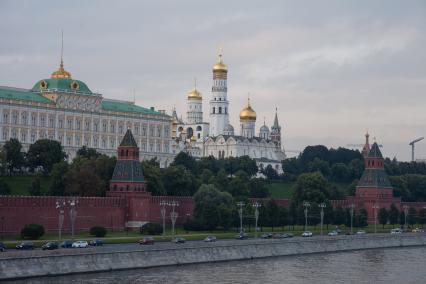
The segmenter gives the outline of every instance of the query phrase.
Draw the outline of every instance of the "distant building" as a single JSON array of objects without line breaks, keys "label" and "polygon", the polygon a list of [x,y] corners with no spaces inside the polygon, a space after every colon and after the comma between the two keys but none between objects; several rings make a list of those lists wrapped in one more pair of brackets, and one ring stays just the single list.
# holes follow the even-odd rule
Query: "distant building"
[{"label": "distant building", "polygon": [[100,152],[111,156],[116,154],[116,148],[126,130],[131,129],[135,135],[136,140],[140,146],[140,159],[147,159],[156,158],[162,167],[168,166],[172,161],[175,155],[172,150],[171,126],[172,118],[161,111],[156,111],[152,108],[145,108],[137,105],[133,102],[105,99],[101,94],[93,93],[84,82],[72,78],[71,74],[64,69],[63,61],[61,60],[59,69],[51,74],[51,78],[39,80],[31,89],[23,89],[7,87],[0,87],[0,145],[11,138],[19,139],[26,151],[31,144],[40,139],[49,139],[59,141],[70,159],[74,158],[78,149],[84,146],[93,148]]}]

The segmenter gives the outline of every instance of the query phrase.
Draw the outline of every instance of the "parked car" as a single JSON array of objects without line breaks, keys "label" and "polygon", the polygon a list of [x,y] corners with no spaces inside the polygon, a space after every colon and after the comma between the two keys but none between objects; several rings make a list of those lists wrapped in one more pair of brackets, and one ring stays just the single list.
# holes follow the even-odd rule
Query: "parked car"
[{"label": "parked car", "polygon": [[6,249],[6,247],[4,243],[0,242],[0,252],[4,252]]},{"label": "parked car", "polygon": [[302,237],[312,237],[313,235],[313,233],[309,231],[306,231],[302,233]]},{"label": "parked car", "polygon": [[397,229],[391,229],[390,234],[402,234],[403,232],[403,230],[399,228],[395,228]]},{"label": "parked car", "polygon": [[366,234],[366,231],[364,230],[360,230],[355,233],[358,235],[362,235]]},{"label": "parked car", "polygon": [[154,243],[154,238],[152,237],[144,237],[143,239],[139,240],[139,244],[142,245],[153,245]]},{"label": "parked car", "polygon": [[103,246],[104,242],[103,240],[99,239],[94,239],[96,240],[91,240],[89,243],[90,246]]},{"label": "parked car", "polygon": [[261,237],[263,239],[268,239],[272,238],[278,234],[266,233],[264,234],[262,234]]},{"label": "parked car", "polygon": [[416,228],[411,231],[414,233],[420,233],[424,232],[424,230],[419,228]]},{"label": "parked car", "polygon": [[57,242],[48,242],[42,246],[42,250],[53,250],[58,249],[59,246]]},{"label": "parked car", "polygon": [[337,236],[338,234],[338,232],[336,231],[332,231],[328,233],[328,236]]},{"label": "parked car", "polygon": [[204,242],[214,242],[218,239],[214,236],[207,236],[204,240]]},{"label": "parked car", "polygon": [[16,247],[16,249],[25,250],[31,250],[35,248],[34,243],[32,242],[23,242],[19,244]]},{"label": "parked car", "polygon": [[283,238],[283,234],[277,233],[273,233],[275,234],[272,234],[271,238],[274,239],[282,239]]},{"label": "parked car", "polygon": [[66,241],[62,241],[59,246],[61,247],[59,248],[72,248],[73,241],[69,240],[64,240]]},{"label": "parked car", "polygon": [[235,239],[240,240],[244,240],[248,238],[248,235],[245,233],[241,233],[237,235],[236,234]]},{"label": "parked car", "polygon": [[172,242],[177,244],[181,243],[185,243],[187,241],[182,237],[176,237],[176,238],[172,240]]},{"label": "parked car", "polygon": [[86,241],[76,241],[72,244],[72,248],[87,248],[88,246],[88,242]]},{"label": "parked car", "polygon": [[282,238],[292,238],[294,235],[291,233],[284,233],[283,235],[282,233]]}]

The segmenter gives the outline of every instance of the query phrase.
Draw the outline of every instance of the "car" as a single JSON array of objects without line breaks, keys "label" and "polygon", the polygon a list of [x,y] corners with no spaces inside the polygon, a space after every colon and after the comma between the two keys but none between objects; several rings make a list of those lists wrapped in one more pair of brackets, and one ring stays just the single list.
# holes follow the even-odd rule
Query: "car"
[{"label": "car", "polygon": [[218,239],[214,236],[207,236],[204,240],[204,242],[214,242]]},{"label": "car", "polygon": [[366,231],[364,230],[358,230],[356,233],[356,235],[362,235],[366,234]]},{"label": "car", "polygon": [[42,246],[42,250],[54,250],[59,248],[59,244],[56,242],[48,242]]},{"label": "car", "polygon": [[6,249],[6,247],[4,243],[0,242],[0,252],[4,252]]},{"label": "car", "polygon": [[176,238],[172,240],[172,242],[177,244],[181,243],[185,243],[187,241],[182,237],[176,237]]},{"label": "car", "polygon": [[104,242],[103,240],[99,239],[94,239],[96,240],[91,240],[89,243],[90,246],[103,246]]},{"label": "car", "polygon": [[261,237],[263,239],[268,239],[272,238],[278,234],[266,233],[264,234],[262,234]]},{"label": "car", "polygon": [[399,228],[395,228],[397,229],[392,229],[390,232],[390,234],[402,234],[403,232],[403,230]]},{"label": "car", "polygon": [[248,238],[248,235],[245,233],[241,233],[237,235],[236,234],[235,239],[240,240],[244,240]]},{"label": "car", "polygon": [[271,238],[274,239],[282,239],[283,238],[283,234],[277,233],[273,233],[275,234],[272,234]]},{"label": "car", "polygon": [[73,241],[69,240],[64,240],[66,241],[62,241],[59,246],[61,248],[72,248]]},{"label": "car", "polygon": [[35,247],[33,242],[23,242],[19,244],[16,247],[16,249],[23,250],[33,250]]},{"label": "car", "polygon": [[332,231],[328,233],[328,236],[337,236],[338,234],[338,232],[336,231]]},{"label": "car", "polygon": [[86,241],[76,241],[72,244],[72,248],[87,248],[88,246],[88,242]]},{"label": "car", "polygon": [[414,233],[420,233],[424,232],[424,230],[419,228],[416,228],[411,231]]},{"label": "car", "polygon": [[143,239],[139,240],[139,244],[142,245],[153,245],[154,243],[155,242],[153,237],[144,237]]},{"label": "car", "polygon": [[304,231],[306,232],[303,232],[301,236],[304,237],[312,237],[313,235],[313,233],[309,231]]},{"label": "car", "polygon": [[282,238],[292,238],[294,235],[291,233],[284,233],[283,235],[282,233]]}]

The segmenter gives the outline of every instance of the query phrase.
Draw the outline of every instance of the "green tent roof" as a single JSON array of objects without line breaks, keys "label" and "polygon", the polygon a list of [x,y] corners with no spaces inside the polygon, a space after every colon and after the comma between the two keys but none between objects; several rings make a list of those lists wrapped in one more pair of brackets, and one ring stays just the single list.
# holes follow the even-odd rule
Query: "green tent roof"
[{"label": "green tent roof", "polygon": [[[51,79],[46,79],[38,81],[33,87],[31,91],[35,91],[39,92],[44,89],[51,90],[56,90],[66,92],[77,93],[88,94],[92,94],[91,90],[88,87],[84,82],[77,80],[66,78],[49,78]],[[72,84],[76,82],[78,85],[78,89],[74,89],[72,88]],[[46,87],[42,88],[41,87],[42,82],[48,83]]]},{"label": "green tent roof", "polygon": [[127,129],[127,130],[124,137],[123,138],[120,144],[120,146],[131,147],[137,147],[137,144],[134,138],[130,129]]},{"label": "green tent roof", "polygon": [[113,175],[110,181],[113,182],[144,182],[144,178],[142,169],[141,164],[139,161],[131,160],[117,160],[116,166],[115,166],[114,170]]},{"label": "green tent roof", "polygon": [[29,101],[43,103],[53,103],[52,101],[44,97],[38,93],[23,89],[18,89],[6,87],[0,87],[0,98],[18,100]]}]

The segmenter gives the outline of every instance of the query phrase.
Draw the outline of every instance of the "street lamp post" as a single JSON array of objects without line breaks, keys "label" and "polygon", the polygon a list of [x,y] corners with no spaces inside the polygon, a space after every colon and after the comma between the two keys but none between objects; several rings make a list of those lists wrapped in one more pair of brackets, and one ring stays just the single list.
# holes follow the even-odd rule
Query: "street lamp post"
[{"label": "street lamp post", "polygon": [[240,235],[243,231],[242,226],[243,210],[243,206],[245,206],[245,203],[241,202],[238,202],[237,205],[239,208],[240,225]]},{"label": "street lamp post", "polygon": [[56,210],[57,208],[59,212],[58,219],[58,227],[59,225],[58,236],[60,242],[61,240],[61,236],[64,219],[64,208],[66,204],[64,200],[57,200],[56,203]]},{"label": "street lamp post", "polygon": [[324,209],[326,206],[327,205],[323,202],[324,203],[321,203],[318,205],[321,209],[320,213],[321,221],[321,237],[323,234],[323,227],[324,213]]},{"label": "street lamp post", "polygon": [[166,206],[169,204],[165,201],[160,201],[161,211],[160,209],[162,220],[163,231],[162,235],[164,239],[165,236],[165,226],[166,210]]},{"label": "street lamp post", "polygon": [[409,210],[409,206],[408,205],[404,205],[403,207],[404,211],[404,218],[405,220],[404,225],[404,229],[406,232],[408,228],[407,219],[408,214]]},{"label": "street lamp post", "polygon": [[255,208],[255,238],[257,238],[258,228],[258,224],[259,212],[258,208],[261,207],[261,204],[257,202],[256,202],[252,204],[252,207]]},{"label": "street lamp post", "polygon": [[374,232],[377,233],[377,209],[379,209],[379,206],[376,204],[374,204],[372,208],[373,208],[374,212]]},{"label": "street lamp post", "polygon": [[308,223],[308,207],[310,207],[310,203],[306,201],[304,201],[303,204],[304,208],[305,207],[304,211],[305,217],[305,227],[304,231],[307,231]]},{"label": "street lamp post", "polygon": [[68,201],[70,208],[70,213],[71,225],[71,229],[72,239],[74,239],[75,221],[76,221],[77,213],[76,207],[78,203],[78,200],[74,198]]},{"label": "street lamp post", "polygon": [[350,231],[352,236],[353,232],[353,222],[354,212],[355,204],[351,203],[349,207],[350,207],[351,223],[351,229]]},{"label": "street lamp post", "polygon": [[172,213],[171,211],[170,216],[172,223],[172,234],[174,237],[175,233],[175,224],[178,217],[178,212],[175,212],[175,209],[178,205],[179,207],[179,202],[174,200],[168,205],[172,207]]}]

